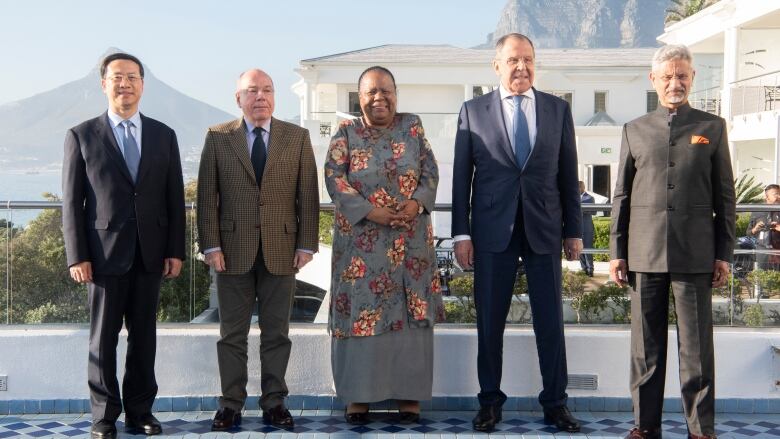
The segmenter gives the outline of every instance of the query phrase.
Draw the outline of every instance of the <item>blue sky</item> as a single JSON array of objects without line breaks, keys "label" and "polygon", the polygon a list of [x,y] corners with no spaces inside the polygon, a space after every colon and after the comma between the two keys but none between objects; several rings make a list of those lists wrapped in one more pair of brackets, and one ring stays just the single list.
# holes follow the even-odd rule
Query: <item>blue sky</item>
[{"label": "blue sky", "polygon": [[391,43],[420,44],[450,44],[462,47],[470,47],[485,42],[486,34],[494,30],[506,0],[462,0],[320,1],[186,1],[145,0],[112,2],[100,1],[25,0],[0,2],[0,58],[3,66],[0,70],[0,104],[24,98],[85,76],[108,47],[116,47],[139,56],[157,77],[184,93],[238,115],[233,96],[236,76],[242,71],[255,66],[265,69],[274,79],[277,90],[276,117],[287,118],[298,114],[298,102],[289,87],[300,78],[294,73],[298,60]]}]

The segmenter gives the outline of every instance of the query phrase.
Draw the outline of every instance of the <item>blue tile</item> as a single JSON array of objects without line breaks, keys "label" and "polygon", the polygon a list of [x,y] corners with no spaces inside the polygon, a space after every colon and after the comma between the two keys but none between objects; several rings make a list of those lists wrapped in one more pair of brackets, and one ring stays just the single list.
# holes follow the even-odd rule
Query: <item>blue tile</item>
[{"label": "blue tile", "polygon": [[39,414],[40,412],[40,400],[25,400],[24,402],[24,406],[25,414]]},{"label": "blue tile", "polygon": [[54,406],[55,408],[55,400],[51,399],[40,400],[40,413],[47,414],[51,414],[55,413]]},{"label": "blue tile", "polygon": [[459,399],[456,397],[445,397],[445,410],[452,411],[456,411],[461,410],[459,406]]},{"label": "blue tile", "polygon": [[333,396],[322,395],[317,397],[318,401],[318,410],[332,410],[333,408]]},{"label": "blue tile", "polygon": [[589,410],[589,406],[590,400],[586,397],[576,397],[572,398],[569,398],[568,406],[571,410],[579,412],[585,412]]},{"label": "blue tile", "polygon": [[768,399],[756,399],[754,402],[754,413],[759,414],[767,414],[772,413],[770,410],[769,401]]},{"label": "blue tile", "polygon": [[203,396],[201,402],[201,410],[206,411],[216,411],[218,406],[218,398],[215,396]]},{"label": "blue tile", "polygon": [[61,414],[65,414],[69,413],[69,401],[65,399],[57,399],[56,401],[55,399],[54,413]]},{"label": "blue tile", "polygon": [[70,399],[68,400],[69,408],[69,413],[83,413],[83,401],[80,399]]},{"label": "blue tile", "polygon": [[460,402],[461,410],[470,411],[479,410],[479,403],[477,398],[473,396],[468,396],[466,397],[459,397]]},{"label": "blue tile", "polygon": [[172,411],[175,412],[182,412],[187,411],[187,398],[185,397],[171,397],[171,403]]},{"label": "blue tile", "polygon": [[287,397],[287,403],[288,409],[295,410],[301,410],[303,407],[303,396],[301,395],[292,395]]},{"label": "blue tile", "polygon": [[336,396],[333,398],[332,409],[333,410],[345,410],[346,406],[346,402],[340,399],[340,398]]},{"label": "blue tile", "polygon": [[260,400],[259,396],[248,396],[245,402],[244,407],[245,409],[250,410],[258,410],[260,407],[259,402]]},{"label": "blue tile", "polygon": [[590,411],[601,412],[605,411],[605,398],[603,397],[592,397],[590,398],[589,409]]},{"label": "blue tile", "polygon": [[197,396],[192,396],[190,397],[186,397],[187,409],[187,411],[201,411],[202,407],[202,401],[201,397]]},{"label": "blue tile", "polygon": [[155,412],[168,412],[172,411],[172,402],[170,397],[159,397],[154,400],[152,410]]},{"label": "blue tile", "polygon": [[433,397],[432,402],[432,407],[434,411],[443,410],[447,409],[446,408],[447,401],[445,397]]},{"label": "blue tile", "polygon": [[5,400],[0,400],[0,416],[7,415],[9,412],[9,401]]},{"label": "blue tile", "polygon": [[737,412],[739,405],[739,401],[736,399],[725,399],[725,411],[728,413],[737,413]]},{"label": "blue tile", "polygon": [[[424,401],[420,401],[420,407],[422,411],[432,411],[432,400],[422,400]],[[335,406],[335,400],[334,402],[334,408]]]},{"label": "blue tile", "polygon": [[723,399],[716,399],[715,402],[715,412],[718,413],[724,413],[725,411],[725,400]]},{"label": "blue tile", "polygon": [[316,410],[318,401],[317,402],[317,397],[313,396],[304,396],[303,399],[303,405],[302,409],[305,410]]},{"label": "blue tile", "polygon": [[517,410],[522,411],[532,411],[539,410],[540,408],[539,404],[537,399],[529,397],[517,397],[516,400],[517,406]]},{"label": "blue tile", "polygon": [[682,411],[681,402],[680,398],[664,398],[663,408],[663,412],[672,413],[678,413]]},{"label": "blue tile", "polygon": [[615,412],[619,411],[619,398],[609,397],[608,398],[604,398],[604,411],[607,412]]},{"label": "blue tile", "polygon": [[739,399],[738,404],[737,413],[750,414],[754,413],[754,399]]},{"label": "blue tile", "polygon": [[618,402],[619,404],[619,410],[617,411],[626,412],[632,412],[633,410],[633,403],[631,398],[619,398]]},{"label": "blue tile", "polygon": [[770,413],[780,413],[780,398],[772,398],[768,400],[769,402],[769,409]]},{"label": "blue tile", "polygon": [[11,400],[9,403],[9,414],[14,415],[19,415],[24,414],[24,401],[22,400]]}]

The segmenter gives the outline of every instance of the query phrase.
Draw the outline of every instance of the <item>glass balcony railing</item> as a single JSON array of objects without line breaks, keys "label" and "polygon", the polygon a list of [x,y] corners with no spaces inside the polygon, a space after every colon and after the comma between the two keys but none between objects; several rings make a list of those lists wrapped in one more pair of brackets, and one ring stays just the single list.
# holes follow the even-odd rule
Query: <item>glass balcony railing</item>
[{"label": "glass balcony railing", "polygon": [[692,107],[712,114],[719,115],[721,114],[721,103],[720,92],[721,88],[719,86],[696,91],[691,93],[688,98],[689,102]]},{"label": "glass balcony railing", "polygon": [[732,116],[780,109],[780,71],[774,71],[764,74],[747,78],[731,83],[732,91],[732,95],[731,110]]},{"label": "glass balcony railing", "polygon": [[[66,265],[61,228],[61,203],[55,201],[29,202],[2,201],[0,207],[0,324],[83,323],[88,321],[86,287],[70,280]],[[780,326],[780,251],[766,248],[765,236],[745,237],[751,212],[769,216],[777,206],[755,205],[739,205],[737,225],[738,246],[736,250],[730,280],[726,287],[713,289],[713,317],[716,325],[733,326]],[[594,242],[585,252],[593,258],[594,272],[589,276],[578,261],[562,261],[564,270],[563,293],[565,322],[572,324],[624,324],[630,321],[630,302],[626,291],[608,280],[609,204],[585,204],[583,210],[594,213]],[[198,255],[194,205],[187,204],[187,238],[189,255],[178,279],[163,281],[158,319],[167,322],[198,322],[217,321],[213,296],[212,275]],[[449,323],[475,322],[472,291],[473,283],[472,273],[461,270],[454,261],[451,238],[439,237],[435,240],[438,264]],[[295,299],[294,321],[309,322],[328,305],[327,291],[299,281]],[[517,276],[513,301],[508,321],[520,324],[530,323],[531,315],[522,263]],[[323,203],[320,225],[320,241],[326,246],[330,243],[333,221],[333,205]],[[436,211],[449,212],[450,204],[438,204]],[[318,263],[331,264],[323,259]],[[780,218],[780,210],[773,213]]]}]

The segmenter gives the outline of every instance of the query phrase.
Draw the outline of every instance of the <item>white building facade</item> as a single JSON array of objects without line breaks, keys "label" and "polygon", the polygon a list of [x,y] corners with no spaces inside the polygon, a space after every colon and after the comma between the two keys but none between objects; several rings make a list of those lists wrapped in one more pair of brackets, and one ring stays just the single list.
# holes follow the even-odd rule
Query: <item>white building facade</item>
[{"label": "white building facade", "polygon": [[667,44],[685,44],[692,50],[697,73],[690,99],[692,106],[720,115],[728,122],[730,146],[735,176],[750,175],[763,184],[780,182],[780,145],[778,131],[780,127],[780,0],[722,0],[714,5],[667,28],[658,40]]},{"label": "white building facade", "polygon": [[[498,87],[498,80],[491,63],[496,51],[458,48],[444,45],[387,45],[344,53],[303,60],[296,71],[302,79],[292,87],[300,99],[301,125],[310,129],[320,169],[331,135],[342,118],[358,116],[357,79],[365,68],[375,65],[386,67],[395,75],[398,91],[398,111],[415,113],[421,116],[428,139],[433,146],[441,174],[437,203],[449,203],[451,199],[452,166],[458,113],[464,101]],[[636,49],[537,49],[535,88],[558,95],[570,102],[575,124],[581,177],[591,191],[610,198],[616,175],[622,124],[655,109],[657,98],[648,79],[653,48]],[[443,237],[449,226],[445,221],[437,221],[437,234]],[[323,189],[323,199],[328,199]]]}]

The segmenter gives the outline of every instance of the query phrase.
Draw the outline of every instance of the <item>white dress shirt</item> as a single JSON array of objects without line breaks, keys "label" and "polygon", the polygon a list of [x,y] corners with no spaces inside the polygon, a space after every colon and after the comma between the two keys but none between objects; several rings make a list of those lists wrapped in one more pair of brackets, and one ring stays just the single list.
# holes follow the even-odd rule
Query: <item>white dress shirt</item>
[{"label": "white dress shirt", "polygon": [[[123,156],[125,156],[125,146],[124,144],[125,128],[122,124],[126,119],[125,119],[109,110],[108,110],[107,114],[111,124],[112,130],[119,146]],[[131,134],[137,143],[139,158],[141,157],[142,144],[141,140],[142,126],[140,112],[137,112],[127,120],[131,121],[133,125],[130,129]]]}]

